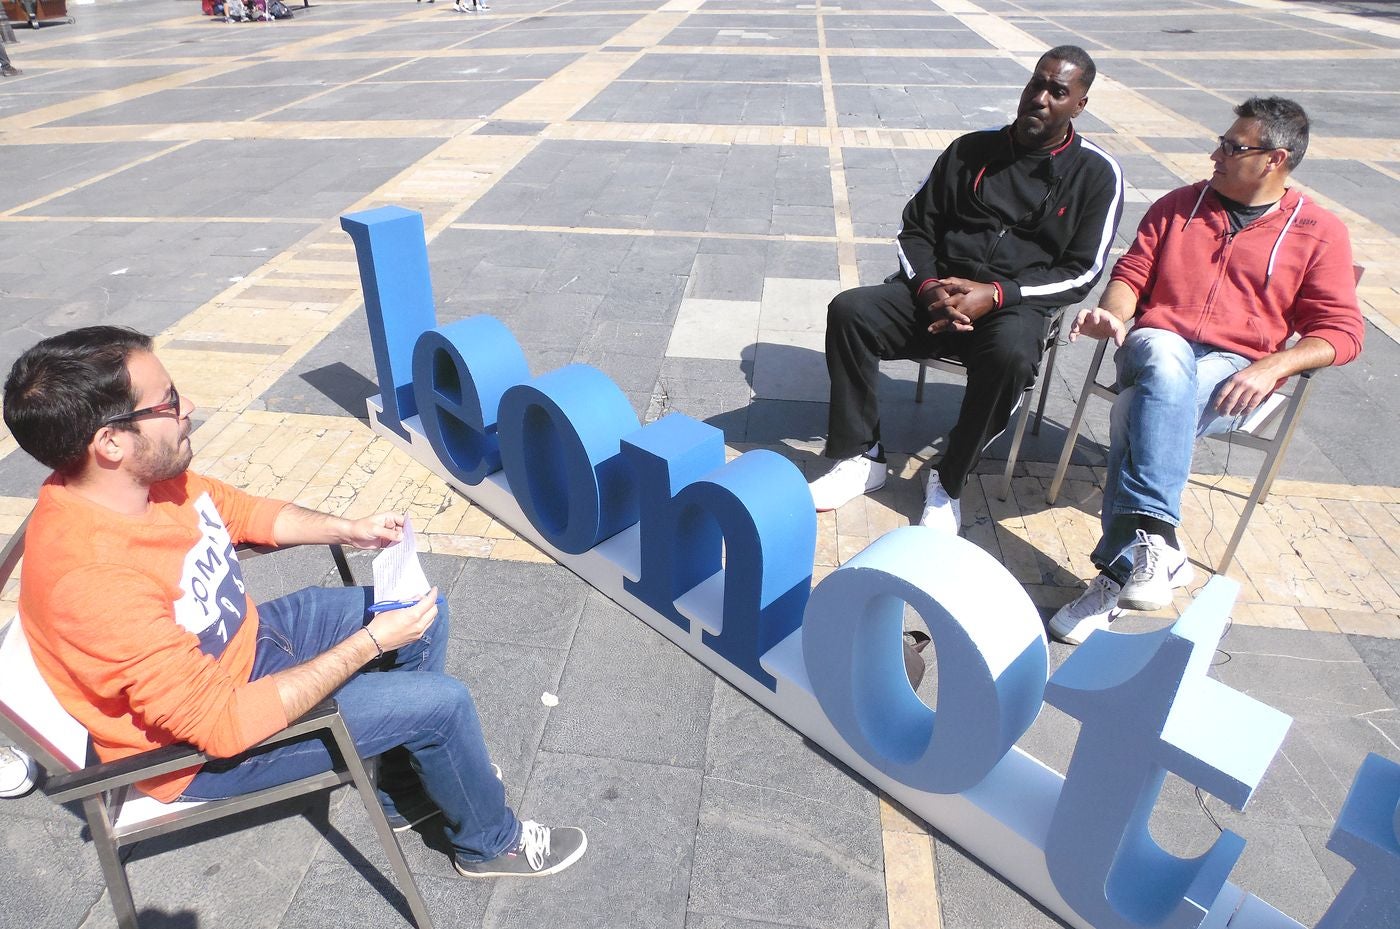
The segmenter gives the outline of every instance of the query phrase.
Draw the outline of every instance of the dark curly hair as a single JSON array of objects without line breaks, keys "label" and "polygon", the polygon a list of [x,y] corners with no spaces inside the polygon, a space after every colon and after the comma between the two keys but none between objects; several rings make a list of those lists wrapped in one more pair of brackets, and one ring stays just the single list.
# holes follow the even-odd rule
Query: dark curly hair
[{"label": "dark curly hair", "polygon": [[[132,353],[152,350],[152,338],[125,327],[97,326],[78,329],[39,341],[14,363],[4,385],[3,420],[21,447],[42,464],[70,478],[80,472],[85,464],[86,448],[105,418],[134,410],[136,399],[133,395],[126,362]],[[115,423],[113,429],[134,430],[132,423]]]}]

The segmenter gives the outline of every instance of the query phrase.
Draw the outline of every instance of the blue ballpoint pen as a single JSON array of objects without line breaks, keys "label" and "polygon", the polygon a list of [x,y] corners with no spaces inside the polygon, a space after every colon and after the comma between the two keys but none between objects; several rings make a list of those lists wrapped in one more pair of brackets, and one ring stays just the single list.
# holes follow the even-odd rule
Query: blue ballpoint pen
[{"label": "blue ballpoint pen", "polygon": [[[410,599],[408,600],[378,602],[369,606],[367,612],[371,614],[376,614],[411,607],[422,601],[415,599]],[[440,606],[445,603],[445,598],[440,596],[436,600],[436,604]]]}]

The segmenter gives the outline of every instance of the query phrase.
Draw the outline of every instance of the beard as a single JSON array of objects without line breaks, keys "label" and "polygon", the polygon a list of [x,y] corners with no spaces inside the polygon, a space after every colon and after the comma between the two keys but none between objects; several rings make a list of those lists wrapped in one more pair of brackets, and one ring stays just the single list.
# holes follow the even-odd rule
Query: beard
[{"label": "beard", "polygon": [[184,473],[192,461],[192,447],[188,441],[188,435],[184,435],[172,445],[157,445],[138,432],[136,436],[136,453],[131,467],[133,475],[146,485],[176,477]]}]

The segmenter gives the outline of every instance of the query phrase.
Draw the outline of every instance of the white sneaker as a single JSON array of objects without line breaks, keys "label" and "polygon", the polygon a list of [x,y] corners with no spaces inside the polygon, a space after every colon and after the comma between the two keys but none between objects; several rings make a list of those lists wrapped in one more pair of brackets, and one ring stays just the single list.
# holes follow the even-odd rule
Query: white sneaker
[{"label": "white sneaker", "polygon": [[1172,602],[1172,589],[1188,585],[1194,579],[1194,570],[1184,552],[1169,545],[1162,536],[1137,530],[1137,540],[1129,547],[1133,562],[1132,572],[1119,597],[1119,603],[1122,608],[1149,612],[1163,609]]},{"label": "white sneaker", "polygon": [[873,492],[883,487],[887,479],[888,465],[862,454],[838,461],[826,474],[808,484],[817,512],[823,512],[836,509],[860,495]]},{"label": "white sneaker", "polygon": [[1100,574],[1090,582],[1087,590],[1076,599],[1060,608],[1050,621],[1049,628],[1052,636],[1059,641],[1078,646],[1094,631],[1107,628],[1121,613],[1119,607],[1121,586],[1105,574]]},{"label": "white sneaker", "polygon": [[16,748],[10,747],[0,747],[0,798],[17,798],[30,791],[35,785],[37,774],[37,766],[28,755]]},{"label": "white sneaker", "polygon": [[956,536],[961,530],[961,518],[960,501],[950,497],[942,486],[940,476],[936,470],[931,470],[928,479],[924,506],[918,525],[934,528]]}]

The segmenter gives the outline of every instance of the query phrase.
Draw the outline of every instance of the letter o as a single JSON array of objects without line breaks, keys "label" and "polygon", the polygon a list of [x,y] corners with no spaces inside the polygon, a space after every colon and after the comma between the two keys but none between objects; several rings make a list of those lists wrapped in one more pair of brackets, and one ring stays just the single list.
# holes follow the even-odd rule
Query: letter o
[{"label": "letter o", "polygon": [[[1048,672],[1048,652],[1039,614],[1020,585],[996,560],[968,541],[916,525],[887,533],[822,581],[813,591],[802,623],[804,662],[814,693],[828,718],[848,744],[877,769],[911,787],[939,794],[958,793],[979,784],[1034,721],[1040,710]],[[925,705],[911,689],[904,669],[901,643],[904,604],[914,607],[928,625],[938,658],[937,712]]]},{"label": "letter o", "polygon": [[531,524],[550,544],[567,553],[579,554],[638,521],[638,491],[632,471],[620,454],[620,439],[641,427],[625,395],[604,373],[592,367],[575,363],[509,389],[500,401],[499,430],[501,459],[514,497]]}]

